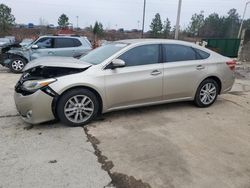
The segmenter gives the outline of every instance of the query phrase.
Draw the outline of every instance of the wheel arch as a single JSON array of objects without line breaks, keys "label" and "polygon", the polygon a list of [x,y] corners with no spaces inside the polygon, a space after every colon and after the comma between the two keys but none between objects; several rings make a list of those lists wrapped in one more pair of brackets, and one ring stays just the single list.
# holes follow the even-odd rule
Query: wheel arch
[{"label": "wheel arch", "polygon": [[222,85],[221,79],[217,76],[216,76],[212,75],[214,76],[209,76],[204,79],[199,83],[198,88],[202,82],[208,79],[212,79],[217,82],[218,86],[219,86],[219,90],[218,94],[220,94],[221,93]]},{"label": "wheel arch", "polygon": [[103,109],[103,101],[101,96],[98,91],[97,91],[91,87],[87,86],[83,86],[79,85],[80,86],[75,86],[68,88],[65,90],[59,95],[55,96],[52,102],[52,111],[55,117],[58,119],[57,113],[56,108],[57,110],[58,101],[59,103],[60,99],[63,95],[71,90],[78,89],[85,89],[89,90],[95,94],[98,100],[100,107],[98,113],[101,114]]},{"label": "wheel arch", "polygon": [[20,57],[21,58],[25,60],[27,64],[29,62],[27,58],[24,56],[20,54],[9,53],[9,55],[11,59]]}]

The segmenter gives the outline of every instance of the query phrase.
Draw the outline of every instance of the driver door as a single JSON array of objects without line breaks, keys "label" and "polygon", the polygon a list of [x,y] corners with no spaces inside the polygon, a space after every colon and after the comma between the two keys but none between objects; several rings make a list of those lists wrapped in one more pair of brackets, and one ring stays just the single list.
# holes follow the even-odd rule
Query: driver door
[{"label": "driver door", "polygon": [[127,65],[124,67],[113,69],[105,69],[105,83],[107,104],[109,109],[122,108],[137,105],[135,106],[158,101],[161,101],[163,96],[163,65],[160,61],[160,45],[156,44],[152,44],[150,45],[146,45],[135,47],[129,50],[117,58],[123,60]]},{"label": "driver door", "polygon": [[33,43],[39,47],[36,49],[31,49],[31,53],[30,58],[31,60],[39,58],[39,57],[52,56],[54,55],[53,50],[53,38],[47,37],[42,37],[44,38],[40,38],[37,42]]}]

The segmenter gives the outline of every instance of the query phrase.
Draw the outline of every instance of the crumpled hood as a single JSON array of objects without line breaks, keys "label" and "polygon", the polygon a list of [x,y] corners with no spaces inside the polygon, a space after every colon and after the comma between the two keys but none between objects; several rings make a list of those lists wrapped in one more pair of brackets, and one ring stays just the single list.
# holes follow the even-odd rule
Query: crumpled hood
[{"label": "crumpled hood", "polygon": [[80,69],[90,67],[92,64],[87,63],[71,57],[43,57],[36,59],[30,62],[25,66],[24,71],[25,71],[38,66],[49,67],[56,67],[73,68],[78,68]]},{"label": "crumpled hood", "polygon": [[0,47],[4,47],[8,45],[8,43],[6,42],[0,42]]},{"label": "crumpled hood", "polygon": [[1,42],[0,40],[0,45],[4,45],[8,43],[6,42]]}]

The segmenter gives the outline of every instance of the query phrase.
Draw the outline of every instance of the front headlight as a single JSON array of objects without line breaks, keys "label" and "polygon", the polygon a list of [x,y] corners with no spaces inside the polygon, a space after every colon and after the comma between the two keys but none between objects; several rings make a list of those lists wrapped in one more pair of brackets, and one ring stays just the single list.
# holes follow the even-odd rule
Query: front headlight
[{"label": "front headlight", "polygon": [[22,86],[23,89],[27,91],[33,92],[37,91],[37,90],[47,86],[52,83],[56,81],[56,79],[52,78],[51,79],[39,80],[29,80],[24,82]]}]

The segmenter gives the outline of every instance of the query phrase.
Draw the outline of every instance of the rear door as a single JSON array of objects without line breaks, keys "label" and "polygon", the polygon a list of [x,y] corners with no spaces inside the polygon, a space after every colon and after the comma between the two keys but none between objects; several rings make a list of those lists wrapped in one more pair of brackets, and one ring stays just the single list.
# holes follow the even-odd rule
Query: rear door
[{"label": "rear door", "polygon": [[197,89],[199,82],[206,76],[207,72],[207,62],[196,50],[190,46],[181,45],[177,44],[163,44],[162,47],[163,48],[164,64],[163,62],[164,70],[163,91],[164,99],[170,100],[175,99],[186,98],[190,98],[194,97],[194,95]]},{"label": "rear door", "polygon": [[112,109],[113,108],[128,106],[133,105],[139,105],[144,103],[148,103],[162,100],[163,69],[163,65],[160,61],[160,46],[157,44],[150,45],[146,45],[135,47],[122,54],[118,59],[121,59],[125,61],[126,65],[125,67],[113,69],[105,69],[105,84],[108,107]]},{"label": "rear door", "polygon": [[54,46],[53,51],[54,55],[58,56],[73,57],[74,57],[75,53],[75,52],[77,45],[74,41],[78,39],[70,38],[65,38],[67,37],[63,38],[63,37],[61,38],[57,37],[55,38],[54,39]]},{"label": "rear door", "polygon": [[83,37],[79,38],[79,39],[80,40],[76,39],[77,41],[74,42],[78,45],[77,46],[75,50],[74,57],[79,57],[83,55],[85,55],[91,51],[92,49],[91,44],[88,40]]}]

